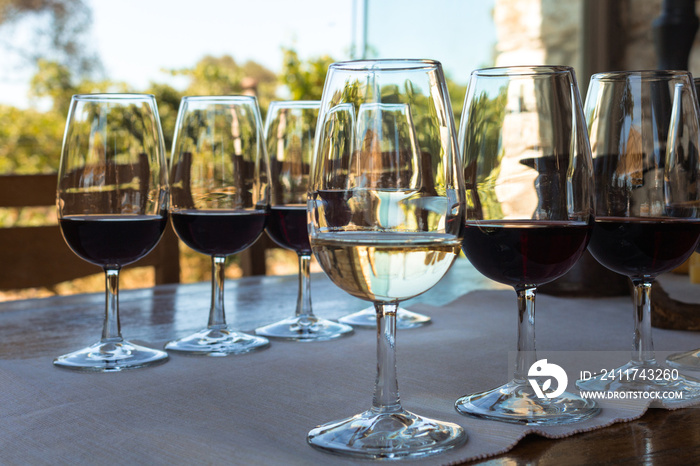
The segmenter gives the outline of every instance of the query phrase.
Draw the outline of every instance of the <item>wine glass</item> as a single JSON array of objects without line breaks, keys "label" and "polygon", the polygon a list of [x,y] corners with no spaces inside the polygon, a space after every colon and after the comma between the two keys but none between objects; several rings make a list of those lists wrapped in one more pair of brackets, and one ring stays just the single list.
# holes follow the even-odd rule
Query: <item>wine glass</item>
[{"label": "wine glass", "polygon": [[222,356],[247,353],[268,347],[270,342],[266,338],[239,332],[226,323],[224,304],[225,265],[227,256],[240,252],[251,246],[264,231],[269,205],[268,170],[260,114],[256,98],[249,96],[187,96],[182,99],[177,118],[170,169],[171,189],[171,221],[178,236],[186,245],[198,252],[212,257],[212,295],[207,328],[166,344],[167,350],[193,355]]},{"label": "wine glass", "polygon": [[427,456],[461,445],[467,439],[464,430],[458,425],[421,417],[402,409],[397,385],[395,348],[397,307],[399,302],[421,294],[437,283],[448,270],[459,251],[460,222],[463,212],[463,192],[450,104],[440,62],[426,60],[368,60],[334,63],[329,67],[320,108],[308,204],[310,223],[309,230],[312,249],[324,271],[336,285],[352,295],[374,303],[377,317],[377,374],[372,407],[365,412],[317,427],[309,432],[307,440],[313,447],[336,454],[367,458],[398,458]]},{"label": "wine glass", "polygon": [[112,372],[143,367],[165,362],[169,358],[166,352],[130,343],[121,337],[118,298],[120,269],[144,256],[156,246],[167,224],[168,198],[167,172],[160,121],[154,96],[133,94],[73,95],[67,119],[58,176],[57,199],[58,218],[63,236],[67,244],[80,258],[104,268],[106,285],[106,306],[102,337],[98,343],[55,359],[54,366],[82,371]]},{"label": "wine glass", "polygon": [[565,390],[567,381],[565,374],[557,380],[556,389],[547,389],[547,382],[537,375],[537,369],[554,362],[538,359],[535,350],[535,298],[537,287],[563,275],[575,264],[587,246],[594,214],[591,154],[577,85],[573,69],[561,66],[523,66],[477,70],[472,73],[468,85],[459,139],[463,157],[467,206],[462,250],[477,270],[491,279],[513,287],[517,295],[518,329],[516,361],[512,379],[502,386],[459,398],[454,406],[461,413],[494,420],[531,425],[548,425],[572,423],[587,419],[599,413],[596,403]]},{"label": "wine glass", "polygon": [[691,75],[683,71],[626,71],[596,74],[591,79],[586,104],[586,110],[593,154],[596,189],[596,219],[589,247],[592,256],[610,270],[628,276],[634,287],[634,315],[633,351],[630,362],[614,370],[617,377],[598,375],[576,383],[581,390],[658,392],[659,398],[682,393],[683,400],[700,396],[700,382],[680,375],[655,359],[651,330],[651,288],[656,276],[675,268],[684,262],[697,247],[700,236],[700,174],[698,114]]},{"label": "wine glass", "polygon": [[266,230],[271,239],[284,248],[293,250],[298,254],[299,268],[299,287],[295,315],[284,320],[257,328],[255,333],[266,337],[299,341],[325,341],[352,334],[353,330],[351,326],[319,318],[314,315],[311,302],[310,275],[311,248],[308,234],[306,205],[309,173],[313,151],[313,144],[320,101],[277,101],[271,103],[266,118],[264,131],[268,156],[270,160],[271,184],[271,207]]},{"label": "wine glass", "polygon": [[[380,116],[382,125],[403,125],[409,129],[408,120],[410,116],[408,109],[404,104],[391,107],[387,104],[382,104]],[[430,317],[399,307],[396,312],[396,329],[417,328],[428,324],[432,321]],[[372,305],[368,307],[340,318],[339,322],[358,327],[376,327],[377,323],[375,307]],[[398,153],[413,150],[417,145],[415,130],[410,132],[399,133],[400,138],[383,140],[384,150],[389,150]],[[362,104],[357,117],[357,125],[362,126],[372,125],[376,120],[377,105],[372,104]]]},{"label": "wine glass", "polygon": [[[669,355],[666,360],[667,364],[678,369],[696,371],[700,370],[700,349],[696,349],[688,351],[676,353]],[[700,92],[700,78],[693,78],[696,100]],[[695,252],[700,252],[700,246],[698,246]]]}]

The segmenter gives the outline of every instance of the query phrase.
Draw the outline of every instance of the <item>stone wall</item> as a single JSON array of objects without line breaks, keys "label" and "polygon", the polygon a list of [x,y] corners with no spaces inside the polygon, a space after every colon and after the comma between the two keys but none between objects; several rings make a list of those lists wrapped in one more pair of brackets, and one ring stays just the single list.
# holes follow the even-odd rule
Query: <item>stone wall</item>
[{"label": "stone wall", "polygon": [[541,0],[496,0],[494,7],[494,22],[497,40],[496,47],[496,66],[531,65],[546,64],[546,55],[542,35],[542,21],[543,17],[541,5]]},{"label": "stone wall", "polygon": [[[494,11],[494,23],[497,31],[496,66],[549,64],[574,66],[578,72],[582,65],[583,35],[583,16],[584,0],[495,0]],[[617,3],[619,7],[619,29],[609,41],[611,47],[621,47],[623,51],[621,55],[619,69],[654,69],[657,61],[653,43],[652,21],[661,13],[662,0],[602,0]],[[690,71],[700,78],[700,33],[696,36],[689,62]],[[696,14],[700,15],[700,0],[696,0]]]},{"label": "stone wall", "polygon": [[[700,30],[696,35],[693,47],[691,50],[689,61],[689,70],[696,77],[700,77]],[[700,1],[696,1],[696,15],[700,16]]]},{"label": "stone wall", "polygon": [[623,68],[629,70],[656,69],[656,54],[654,49],[653,40],[652,22],[660,13],[662,0],[624,0],[624,5],[621,9],[621,24],[625,39],[625,45],[623,57]]},{"label": "stone wall", "polygon": [[496,0],[494,7],[494,23],[497,31],[496,66],[531,65],[567,65],[576,67],[580,66],[580,37],[582,0]]}]

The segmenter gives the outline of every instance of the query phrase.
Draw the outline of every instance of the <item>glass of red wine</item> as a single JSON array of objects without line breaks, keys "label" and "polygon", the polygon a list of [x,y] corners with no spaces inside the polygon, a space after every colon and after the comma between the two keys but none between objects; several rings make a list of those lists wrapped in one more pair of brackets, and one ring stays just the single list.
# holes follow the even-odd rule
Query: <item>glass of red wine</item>
[{"label": "glass of red wine", "polygon": [[669,392],[683,393],[683,400],[700,396],[700,382],[683,376],[655,359],[651,329],[651,288],[656,277],[681,265],[695,250],[700,240],[700,172],[698,112],[691,74],[684,71],[626,71],[596,74],[591,79],[586,104],[586,111],[593,155],[596,189],[596,218],[589,249],[594,258],[610,270],[629,277],[634,288],[634,327],[632,356],[628,363],[614,370],[616,377],[599,375],[576,382],[581,390],[658,392],[659,399]]},{"label": "glass of red wine", "polygon": [[167,343],[166,350],[193,355],[222,356],[247,353],[268,347],[270,342],[266,338],[237,331],[227,324],[224,306],[225,265],[228,256],[244,250],[252,245],[264,231],[269,207],[269,174],[260,114],[257,99],[250,96],[189,96],[182,99],[177,118],[170,169],[171,195],[170,217],[178,237],[188,246],[199,253],[212,256],[212,295],[207,327],[195,333]]},{"label": "glass of red wine", "polygon": [[270,104],[266,118],[264,131],[268,156],[270,160],[271,183],[271,205],[266,230],[271,239],[283,248],[294,250],[298,254],[299,270],[299,284],[295,315],[280,321],[257,328],[255,333],[270,338],[300,341],[325,341],[352,334],[352,326],[320,318],[314,315],[312,308],[310,281],[310,265],[312,252],[308,234],[306,201],[312,153],[320,101],[275,101]]},{"label": "glass of red wine", "polygon": [[396,314],[399,302],[427,291],[443,277],[459,253],[464,195],[451,107],[440,63],[429,60],[368,60],[332,64],[327,75],[319,115],[308,201],[311,247],[323,270],[336,285],[352,295],[374,303],[377,322],[377,372],[372,406],[364,412],[316,427],[306,436],[310,445],[320,450],[353,457],[379,459],[415,458],[435,454],[460,446],[467,439],[464,430],[458,425],[422,417],[405,410],[400,403],[396,370]]},{"label": "glass of red wine", "polygon": [[[699,371],[700,369],[700,348],[692,350],[675,353],[668,356],[666,360],[667,364],[675,368],[682,370]],[[695,78],[693,80],[696,98],[700,95],[700,78]],[[696,248],[696,252],[700,253],[700,245]]]},{"label": "glass of red wine", "polygon": [[58,175],[57,198],[58,219],[65,242],[79,257],[104,269],[106,284],[105,320],[100,341],[86,348],[58,357],[53,363],[58,367],[82,371],[112,372],[149,366],[165,362],[169,358],[166,352],[137,345],[123,339],[120,329],[118,292],[120,269],[149,253],[158,243],[167,223],[168,213],[168,184],[161,126],[154,96],[134,94],[91,94],[73,96],[68,114]]},{"label": "glass of red wine", "polygon": [[535,299],[537,287],[563,275],[575,264],[587,246],[594,216],[591,153],[578,89],[573,69],[559,66],[523,66],[477,70],[472,73],[468,85],[459,138],[463,157],[467,204],[462,249],[475,268],[490,279],[513,287],[517,296],[518,320],[517,353],[512,379],[503,386],[458,398],[455,407],[460,413],[493,420],[532,425],[552,425],[578,422],[596,415],[600,411],[596,403],[566,391],[566,377],[559,378],[554,388],[536,373],[547,361],[538,359],[535,348]]}]

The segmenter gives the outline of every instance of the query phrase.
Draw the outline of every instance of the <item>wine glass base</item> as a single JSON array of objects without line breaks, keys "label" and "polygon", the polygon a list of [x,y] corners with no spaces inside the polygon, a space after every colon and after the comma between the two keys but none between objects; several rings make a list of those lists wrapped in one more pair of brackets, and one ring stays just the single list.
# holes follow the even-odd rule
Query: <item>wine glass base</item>
[{"label": "wine glass base", "polygon": [[[657,392],[653,399],[663,400],[664,402],[683,401],[700,397],[700,380],[678,374],[673,374],[672,369],[655,361],[643,362],[630,361],[626,364],[605,374],[598,374],[586,380],[579,380],[575,383],[580,390],[593,391],[609,391],[616,392],[626,391],[633,392]],[[682,393],[682,398],[678,398],[678,393]]]},{"label": "wine glass base", "polygon": [[260,350],[269,347],[269,342],[266,338],[258,336],[242,333],[225,327],[223,328],[211,328],[205,329],[183,338],[170,342],[165,345],[165,350],[191,355],[216,356],[224,356],[247,353]]},{"label": "wine glass base", "polygon": [[519,424],[536,425],[559,425],[580,422],[593,417],[601,411],[594,400],[588,400],[569,392],[565,392],[555,398],[539,398],[527,382],[517,382],[513,380],[497,388],[459,398],[455,404],[455,409],[461,414],[492,420]]},{"label": "wine glass base", "polygon": [[682,370],[700,371],[700,349],[697,350],[689,351],[688,352],[671,354],[671,355],[667,357],[666,362],[669,366]]},{"label": "wine glass base", "polygon": [[351,335],[354,331],[352,327],[348,325],[314,317],[302,316],[294,316],[275,323],[264,326],[256,329],[254,333],[270,338],[285,340],[308,342],[317,341],[327,341],[342,337]]},{"label": "wine glass base", "polygon": [[368,459],[386,459],[417,458],[437,454],[459,446],[466,442],[467,435],[461,427],[455,424],[424,418],[403,410],[396,412],[379,412],[369,410],[352,417],[320,426],[310,431],[307,440],[310,445],[320,450],[340,455]]},{"label": "wine glass base", "polygon": [[[345,316],[337,320],[340,322],[354,327],[371,328],[376,328],[376,309],[372,306],[362,310]],[[427,325],[431,323],[431,317],[410,311],[400,307],[397,310],[396,329],[406,329],[415,328]]]},{"label": "wine glass base", "polygon": [[101,341],[88,347],[56,358],[52,363],[57,367],[78,371],[95,372],[115,372],[146,367],[164,363],[168,361],[168,354],[164,351],[145,347],[122,340],[116,341]]}]

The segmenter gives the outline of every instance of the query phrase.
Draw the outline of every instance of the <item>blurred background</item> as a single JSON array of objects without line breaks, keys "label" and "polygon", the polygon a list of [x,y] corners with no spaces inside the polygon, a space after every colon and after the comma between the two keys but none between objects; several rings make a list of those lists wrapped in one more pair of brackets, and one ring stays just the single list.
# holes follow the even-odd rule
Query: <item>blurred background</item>
[{"label": "blurred background", "polygon": [[[328,65],[335,61],[364,58],[430,58],[443,62],[456,121],[460,119],[468,76],[473,69],[492,66],[550,64],[574,66],[584,99],[589,76],[598,71],[656,68],[658,58],[653,45],[653,22],[661,13],[663,0],[407,0],[260,0],[255,2],[239,0],[0,0],[0,184],[3,175],[49,173],[57,171],[68,104],[73,94],[96,92],[144,92],[156,95],[168,152],[181,96],[188,95],[254,94],[258,97],[263,118],[271,100],[320,99]],[[1,291],[0,300],[104,290],[102,273],[44,288]],[[0,228],[57,223],[54,207],[0,208]],[[180,245],[180,282],[210,280],[210,259]],[[294,274],[297,270],[296,255],[265,242],[263,249],[265,265],[256,269],[267,274]],[[154,282],[151,268],[127,268],[122,275],[122,288],[151,286]],[[232,256],[227,271],[231,278],[241,276],[240,257]],[[700,67],[700,47],[693,47],[688,68]]]}]

